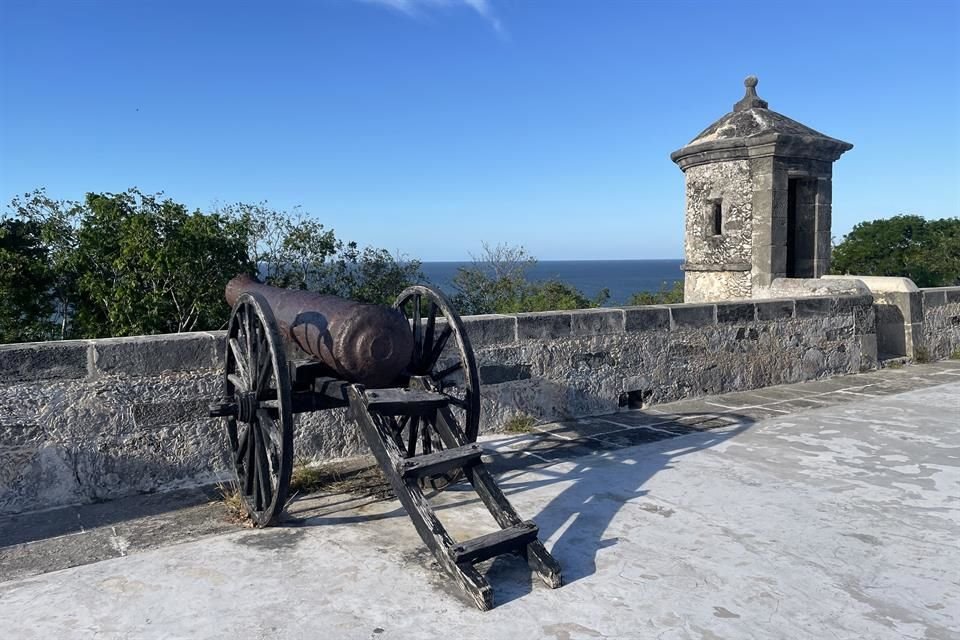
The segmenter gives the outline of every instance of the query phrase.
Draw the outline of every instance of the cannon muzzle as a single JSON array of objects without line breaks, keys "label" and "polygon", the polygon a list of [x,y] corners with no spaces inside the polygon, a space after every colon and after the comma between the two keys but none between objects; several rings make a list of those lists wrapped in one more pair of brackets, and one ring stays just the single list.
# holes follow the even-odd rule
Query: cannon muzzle
[{"label": "cannon muzzle", "polygon": [[380,305],[360,303],[333,296],[298,290],[283,289],[263,284],[248,275],[239,275],[226,285],[225,298],[232,308],[243,293],[254,292],[264,297],[273,312],[281,336],[335,371],[343,379],[373,387],[382,387],[391,384],[411,362],[414,345],[413,335],[408,321],[400,311]]}]

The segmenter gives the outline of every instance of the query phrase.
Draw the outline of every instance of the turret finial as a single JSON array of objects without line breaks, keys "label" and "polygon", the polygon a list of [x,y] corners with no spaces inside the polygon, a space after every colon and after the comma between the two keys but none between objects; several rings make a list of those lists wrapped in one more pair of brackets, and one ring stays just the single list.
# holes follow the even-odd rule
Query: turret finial
[{"label": "turret finial", "polygon": [[760,108],[764,109],[768,108],[768,103],[757,96],[756,88],[759,79],[753,75],[745,77],[744,84],[746,88],[744,97],[734,105],[733,111],[737,112],[755,108]]}]

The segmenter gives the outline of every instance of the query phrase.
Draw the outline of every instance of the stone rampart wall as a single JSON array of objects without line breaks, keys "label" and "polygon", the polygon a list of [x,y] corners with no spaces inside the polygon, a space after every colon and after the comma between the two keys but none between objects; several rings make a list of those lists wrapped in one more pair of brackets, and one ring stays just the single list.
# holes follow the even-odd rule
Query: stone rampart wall
[{"label": "stone rampart wall", "polygon": [[957,287],[928,288],[920,290],[922,297],[922,329],[923,347],[927,358],[934,360],[960,356],[960,286]]},{"label": "stone rampart wall", "polygon": [[[478,359],[482,386],[482,431],[497,431],[511,416],[526,415],[546,421],[617,411],[619,407],[658,403],[686,397],[749,389],[871,369],[876,365],[875,319],[870,296],[852,295],[707,304],[690,304],[509,315],[473,316],[464,319]],[[188,334],[0,346],[0,514],[101,500],[227,478],[220,421],[206,418],[206,405],[220,396],[221,333]],[[364,451],[365,444],[343,410],[299,416],[295,438],[296,457],[303,461],[342,457]]]}]

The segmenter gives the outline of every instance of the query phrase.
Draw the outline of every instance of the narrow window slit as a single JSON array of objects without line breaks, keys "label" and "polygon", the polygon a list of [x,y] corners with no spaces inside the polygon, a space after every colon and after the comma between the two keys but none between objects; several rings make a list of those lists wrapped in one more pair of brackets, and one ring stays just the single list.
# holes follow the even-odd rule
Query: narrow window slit
[{"label": "narrow window slit", "polygon": [[721,201],[714,201],[712,204],[712,232],[714,236],[722,235],[722,205]]}]

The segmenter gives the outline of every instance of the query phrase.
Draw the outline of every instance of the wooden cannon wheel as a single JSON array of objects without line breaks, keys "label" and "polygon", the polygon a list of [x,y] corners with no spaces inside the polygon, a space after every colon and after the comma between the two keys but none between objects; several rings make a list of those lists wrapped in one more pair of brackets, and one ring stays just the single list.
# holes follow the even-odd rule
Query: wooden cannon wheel
[{"label": "wooden cannon wheel", "polygon": [[237,405],[237,415],[225,418],[231,456],[243,505],[256,526],[268,526],[277,518],[284,508],[293,465],[293,424],[288,366],[283,345],[270,306],[259,293],[245,292],[238,298],[229,321],[226,342],[224,397],[233,398]]},{"label": "wooden cannon wheel", "polygon": [[[478,436],[480,412],[479,378],[473,350],[461,319],[446,296],[438,290],[424,285],[415,285],[404,290],[399,296],[394,306],[409,320],[414,339],[414,352],[409,371],[411,383],[425,386],[428,390],[440,392],[449,397],[449,413],[455,420],[453,431],[461,439],[460,446],[475,442]],[[392,427],[407,458],[445,449],[432,420],[415,416],[404,416],[392,419]],[[423,486],[440,490],[462,477],[462,471],[458,470],[420,480]]]}]

